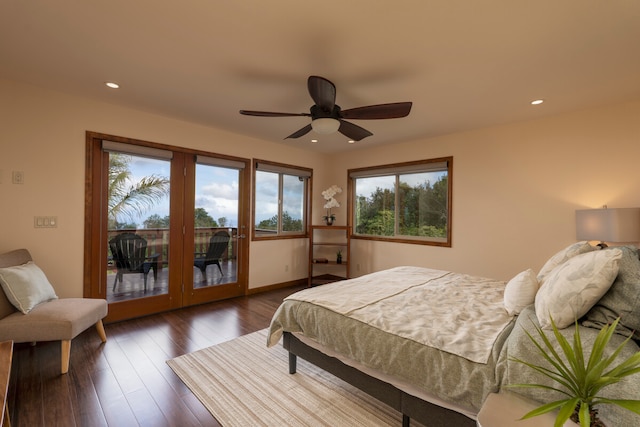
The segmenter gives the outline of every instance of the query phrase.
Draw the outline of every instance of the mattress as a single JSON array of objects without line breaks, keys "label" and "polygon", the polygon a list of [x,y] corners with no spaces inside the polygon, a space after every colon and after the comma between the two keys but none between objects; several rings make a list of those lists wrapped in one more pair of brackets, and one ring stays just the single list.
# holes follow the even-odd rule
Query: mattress
[{"label": "mattress", "polygon": [[417,267],[398,267],[358,278],[304,290],[288,297],[276,312],[270,326],[268,345],[275,345],[284,331],[300,333],[320,346],[366,368],[394,379],[404,386],[425,394],[442,406],[449,405],[466,414],[474,414],[478,412],[486,395],[499,389],[499,381],[496,372],[501,352],[514,323],[503,307],[504,282],[473,276]]}]

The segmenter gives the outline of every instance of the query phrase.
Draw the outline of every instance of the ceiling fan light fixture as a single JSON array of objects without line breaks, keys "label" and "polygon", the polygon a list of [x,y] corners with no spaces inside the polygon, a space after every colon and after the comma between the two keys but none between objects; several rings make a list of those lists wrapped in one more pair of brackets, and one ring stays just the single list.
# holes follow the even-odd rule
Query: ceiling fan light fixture
[{"label": "ceiling fan light fixture", "polygon": [[317,133],[322,134],[330,134],[335,132],[339,130],[340,125],[339,121],[333,118],[318,118],[313,120],[311,124],[312,129]]}]

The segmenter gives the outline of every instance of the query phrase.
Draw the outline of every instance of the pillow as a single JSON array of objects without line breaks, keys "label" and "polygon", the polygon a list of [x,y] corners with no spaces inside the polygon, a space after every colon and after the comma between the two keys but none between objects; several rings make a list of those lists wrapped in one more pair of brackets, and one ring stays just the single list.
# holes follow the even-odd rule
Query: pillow
[{"label": "pillow", "polygon": [[[616,318],[621,317],[616,332],[626,336],[631,335],[635,330],[635,338],[640,339],[640,261],[637,247],[624,247],[615,248],[622,251],[622,257],[619,263],[619,272],[611,287],[607,292],[586,315],[583,321],[583,325],[600,329],[605,325],[613,322]],[[614,248],[606,248],[609,250]]]},{"label": "pillow", "polygon": [[570,245],[556,253],[550,258],[546,262],[540,270],[537,277],[538,282],[539,282],[541,286],[545,278],[552,270],[572,257],[599,249],[593,246],[592,246],[586,241],[582,241]]},{"label": "pillow", "polygon": [[607,291],[611,286],[618,273],[619,267],[619,261],[622,256],[622,251],[617,249],[602,251],[594,251],[574,256],[558,266],[548,274],[535,297],[535,308],[538,321],[543,329],[551,329],[550,317],[554,320],[558,328],[568,327],[585,314]]},{"label": "pillow", "polygon": [[47,279],[43,271],[31,261],[23,265],[4,268],[0,268],[0,283],[8,299],[17,309],[26,314],[34,308],[37,304],[58,298],[53,288]]},{"label": "pillow", "polygon": [[531,268],[520,273],[511,279],[506,285],[504,293],[504,306],[510,316],[518,315],[522,309],[534,303],[535,297],[539,287],[535,272]]}]

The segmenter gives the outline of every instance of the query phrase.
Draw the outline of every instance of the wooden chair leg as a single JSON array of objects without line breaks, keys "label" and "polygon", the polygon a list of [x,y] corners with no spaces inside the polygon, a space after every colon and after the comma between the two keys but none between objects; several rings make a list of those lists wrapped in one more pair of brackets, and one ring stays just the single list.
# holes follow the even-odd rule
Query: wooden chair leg
[{"label": "wooden chair leg", "polygon": [[70,356],[71,340],[61,340],[61,374],[67,374],[69,367]]},{"label": "wooden chair leg", "polygon": [[97,331],[103,343],[105,343],[107,340],[106,334],[102,320],[99,320],[95,325]]}]

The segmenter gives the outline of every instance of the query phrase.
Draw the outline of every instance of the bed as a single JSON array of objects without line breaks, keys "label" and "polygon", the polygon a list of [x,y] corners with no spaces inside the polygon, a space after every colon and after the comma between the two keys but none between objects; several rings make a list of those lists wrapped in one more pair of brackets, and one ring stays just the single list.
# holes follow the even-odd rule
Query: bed
[{"label": "bed", "polygon": [[[541,363],[525,331],[533,331],[534,325],[545,325],[545,315],[540,323],[536,310],[553,313],[563,320],[569,307],[572,316],[578,315],[585,326],[580,326],[584,342],[591,343],[601,325],[610,321],[611,316],[624,315],[620,333],[615,340],[620,343],[635,326],[635,313],[640,319],[640,307],[620,307],[619,300],[630,301],[633,293],[640,304],[640,263],[636,248],[609,249],[597,251],[586,242],[578,242],[553,255],[536,275],[530,268],[507,282],[446,271],[410,266],[397,267],[348,280],[300,291],[286,298],[275,313],[270,326],[267,345],[276,345],[283,336],[283,344],[289,352],[289,373],[296,373],[296,358],[301,357],[338,376],[401,412],[405,427],[413,419],[429,425],[476,425],[475,418],[488,394],[499,391],[509,384],[547,380],[511,358],[520,357],[535,363]],[[600,411],[605,419],[614,419],[622,425],[640,425],[640,419],[633,413],[603,406]],[[632,377],[609,392],[611,397],[640,396],[640,379]],[[554,397],[534,389],[511,389],[541,403]],[[627,356],[640,350],[632,340],[624,349]],[[571,321],[561,332],[571,337],[574,330]]]}]

